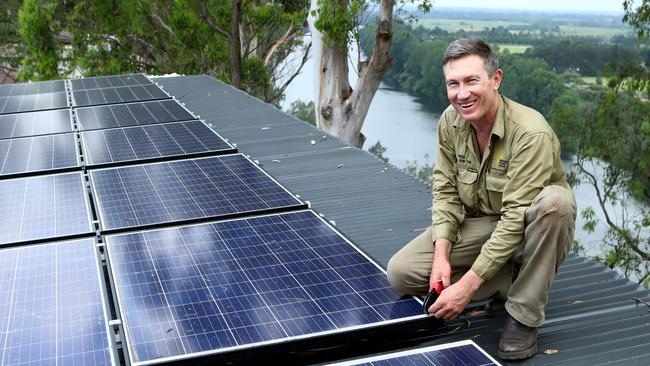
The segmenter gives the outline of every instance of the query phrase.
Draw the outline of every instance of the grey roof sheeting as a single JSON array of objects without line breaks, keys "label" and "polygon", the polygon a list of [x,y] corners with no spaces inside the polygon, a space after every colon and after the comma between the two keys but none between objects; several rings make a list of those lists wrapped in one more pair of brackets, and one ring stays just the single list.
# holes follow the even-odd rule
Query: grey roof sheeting
[{"label": "grey roof sheeting", "polygon": [[[207,122],[223,137],[236,144],[239,151],[258,161],[262,167],[292,192],[311,203],[312,208],[334,222],[339,229],[363,250],[385,267],[391,255],[430,224],[431,192],[426,184],[364,151],[354,148],[275,108],[208,76],[157,77],[158,84]],[[607,364],[650,365],[650,309],[644,305],[636,306],[634,298],[650,301],[650,291],[624,279],[614,271],[571,253],[560,269],[551,290],[546,323],[540,330],[538,355],[524,362],[504,363],[518,365],[594,365]],[[472,339],[494,356],[503,319],[489,319],[479,315],[464,321],[448,322],[448,328],[456,331],[450,334],[427,337],[403,347],[423,346],[463,339]]]}]

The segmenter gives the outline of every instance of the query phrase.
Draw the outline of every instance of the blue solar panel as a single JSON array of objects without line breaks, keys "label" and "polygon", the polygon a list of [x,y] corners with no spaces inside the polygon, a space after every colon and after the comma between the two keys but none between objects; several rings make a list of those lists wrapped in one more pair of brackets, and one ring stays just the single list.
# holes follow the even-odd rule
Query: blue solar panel
[{"label": "blue solar panel", "polygon": [[78,79],[72,79],[70,80],[72,88],[75,91],[93,89],[140,85],[152,84],[152,82],[142,74],[126,74],[128,75],[107,76],[93,77]]},{"label": "blue solar panel", "polygon": [[67,173],[63,174],[24,178],[20,178],[0,181],[0,244],[75,235],[94,232],[90,220],[90,214],[86,190],[81,173]]},{"label": "blue solar panel", "polygon": [[259,342],[274,343],[356,329],[421,318],[421,303],[412,298],[404,298],[388,283],[385,273],[322,220],[312,210],[135,233],[107,236],[106,240],[131,361],[135,364],[197,356],[198,352],[221,353],[241,348],[262,346]]},{"label": "blue solar panel", "polygon": [[0,97],[0,114],[34,111],[65,108],[68,107],[67,92],[53,92],[51,93],[17,95],[15,95],[4,97]]},{"label": "blue solar panel", "polygon": [[85,106],[109,104],[151,100],[162,99],[167,99],[171,97],[154,84],[147,85],[140,85],[109,88],[83,90],[79,91],[73,91],[74,106]]},{"label": "blue solar panel", "polygon": [[60,92],[65,91],[65,85],[63,80],[58,80],[54,81],[50,81],[26,83],[21,83],[5,85],[0,85],[0,97],[12,95],[38,94],[45,93]]},{"label": "blue solar panel", "polygon": [[79,166],[78,156],[76,148],[77,144],[73,134],[59,134],[55,135],[51,135],[4,140],[0,140],[0,176],[33,172],[70,168]]},{"label": "blue solar panel", "polygon": [[56,133],[73,132],[69,109],[60,109],[57,110],[34,112],[0,115],[0,139],[22,137],[32,136]]},{"label": "blue solar panel", "polygon": [[91,171],[90,175],[98,205],[101,224],[104,230],[110,230],[201,218],[215,217],[281,208],[302,206],[302,203],[273,180],[253,163],[240,154],[106,169]]},{"label": "blue solar panel", "polygon": [[83,132],[82,137],[89,165],[105,164],[159,158],[163,157],[184,156],[212,152],[233,152],[234,148],[221,138],[201,121],[190,121],[188,122],[160,124],[134,127]]},{"label": "blue solar panel", "polygon": [[332,364],[329,366],[424,366],[428,365],[433,366],[497,366],[501,365],[473,342],[468,340],[446,344],[392,353]]},{"label": "blue solar panel", "polygon": [[82,130],[89,130],[124,127],[170,122],[192,120],[196,118],[174,100],[162,100],[149,102],[122,104],[103,106],[80,108],[76,109],[77,119]]},{"label": "blue solar panel", "polygon": [[0,365],[113,365],[113,353],[108,331],[103,297],[102,282],[95,254],[94,240],[81,240],[6,249],[0,251],[0,343],[2,347]]}]

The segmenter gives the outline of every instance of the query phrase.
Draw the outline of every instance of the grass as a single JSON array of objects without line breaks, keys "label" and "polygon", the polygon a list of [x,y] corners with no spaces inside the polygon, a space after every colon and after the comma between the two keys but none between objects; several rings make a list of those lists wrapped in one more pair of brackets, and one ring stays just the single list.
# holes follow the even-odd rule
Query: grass
[{"label": "grass", "polygon": [[466,31],[480,31],[486,28],[491,28],[501,26],[505,27],[516,26],[525,26],[527,23],[508,21],[502,21],[474,20],[452,19],[420,19],[417,24],[421,24],[424,28],[431,29],[438,27],[449,32],[456,32],[462,29]]},{"label": "grass", "polygon": [[[597,85],[601,85],[606,86],[608,82],[608,78],[604,77],[583,76],[582,78],[581,76],[581,80],[587,84]],[[601,84],[600,84],[596,81],[600,80]]]},{"label": "grass", "polygon": [[533,45],[507,44],[496,44],[501,52],[505,51],[506,49],[512,54],[516,54],[523,53],[525,52],[527,48],[531,48],[532,46]]},{"label": "grass", "polygon": [[614,36],[621,35],[632,35],[632,30],[624,28],[589,27],[583,26],[579,26],[561,25],[560,30],[561,34],[567,36],[583,36],[609,39]]}]

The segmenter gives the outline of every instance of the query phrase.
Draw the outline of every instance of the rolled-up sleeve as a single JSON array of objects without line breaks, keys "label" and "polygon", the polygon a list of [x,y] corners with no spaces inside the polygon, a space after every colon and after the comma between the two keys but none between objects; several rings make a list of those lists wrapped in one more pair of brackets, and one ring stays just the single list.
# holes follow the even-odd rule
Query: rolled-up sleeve
[{"label": "rolled-up sleeve", "polygon": [[455,162],[456,164],[456,157],[453,139],[449,130],[453,128],[452,121],[448,121],[446,112],[440,118],[437,134],[438,147],[433,175],[432,229],[432,236],[434,244],[437,239],[447,239],[453,242],[456,242],[458,229],[464,217],[457,188]]},{"label": "rolled-up sleeve", "polygon": [[532,132],[524,135],[517,141],[511,157],[510,164],[507,174],[509,178],[503,189],[502,201],[501,218],[490,238],[483,246],[479,255],[471,267],[473,271],[486,280],[490,280],[512,255],[523,239],[525,226],[524,220],[526,211],[531,205],[534,199],[549,182],[551,177],[554,159],[552,138],[548,132]]}]

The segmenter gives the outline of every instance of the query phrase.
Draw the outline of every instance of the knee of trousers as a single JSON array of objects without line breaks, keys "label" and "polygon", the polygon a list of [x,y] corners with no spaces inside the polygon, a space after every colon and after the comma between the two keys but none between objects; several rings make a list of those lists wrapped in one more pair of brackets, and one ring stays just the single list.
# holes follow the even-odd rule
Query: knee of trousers
[{"label": "knee of trousers", "polygon": [[576,209],[573,197],[572,192],[561,186],[547,186],[540,192],[527,212],[527,220],[529,223],[535,220],[544,218],[547,221],[557,222],[561,221],[566,223],[567,215],[573,220],[575,219],[575,213]]},{"label": "knee of trousers", "polygon": [[387,277],[390,284],[402,294],[415,295],[419,294],[421,291],[422,283],[419,283],[417,275],[407,261],[401,259],[398,253],[391,258],[387,267]]}]

